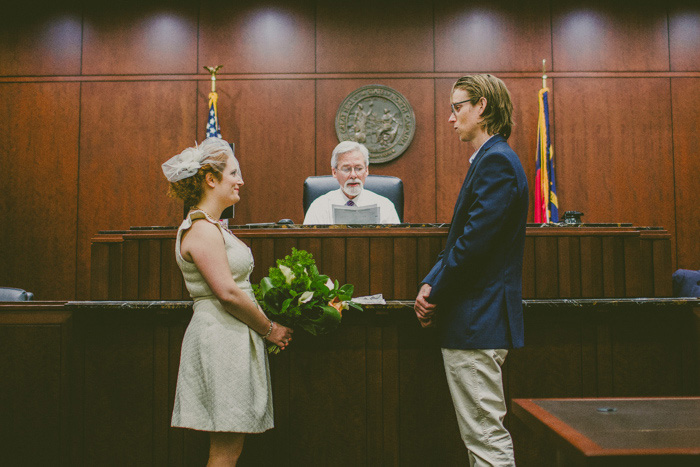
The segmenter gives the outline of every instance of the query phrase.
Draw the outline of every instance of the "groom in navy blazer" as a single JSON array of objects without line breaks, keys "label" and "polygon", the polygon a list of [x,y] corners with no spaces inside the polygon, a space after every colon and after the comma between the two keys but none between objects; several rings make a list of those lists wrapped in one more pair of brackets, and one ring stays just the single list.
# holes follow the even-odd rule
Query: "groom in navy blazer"
[{"label": "groom in navy blazer", "polygon": [[491,75],[473,75],[461,78],[454,84],[451,96],[452,113],[449,119],[461,141],[470,143],[477,151],[471,156],[469,169],[457,199],[444,251],[438,256],[436,264],[422,282],[414,307],[419,321],[423,327],[437,325],[446,373],[462,436],[472,466],[515,466],[511,436],[503,425],[506,408],[502,382],[501,367],[510,348],[518,348],[524,345],[522,306],[522,269],[526,221],[528,210],[528,182],[519,158],[506,142],[512,128],[512,104],[509,92],[501,80]]}]

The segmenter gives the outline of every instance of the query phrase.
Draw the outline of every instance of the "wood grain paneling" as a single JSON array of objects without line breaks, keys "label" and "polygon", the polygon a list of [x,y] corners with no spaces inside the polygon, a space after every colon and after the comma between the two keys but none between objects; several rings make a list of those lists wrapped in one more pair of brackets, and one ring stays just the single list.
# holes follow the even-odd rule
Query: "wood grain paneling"
[{"label": "wood grain paneling", "polygon": [[[508,380],[509,398],[528,397],[527,394],[544,393],[543,397],[579,397],[584,395],[582,378],[583,366],[587,364],[583,351],[588,346],[595,345],[595,342],[586,342],[582,333],[580,320],[569,314],[565,316],[555,311],[544,311],[530,312],[528,309],[525,313],[526,345],[523,349],[512,350],[507,357],[509,378]],[[591,396],[595,394],[584,394]]]},{"label": "wood grain paneling", "polygon": [[558,245],[557,238],[553,237],[536,237],[534,244],[534,255],[536,267],[535,276],[535,281],[536,296],[544,298],[553,298],[558,297],[559,289],[559,280],[558,261],[554,260],[558,255]]},{"label": "wood grain paneling", "polygon": [[434,222],[435,216],[434,184],[435,162],[432,155],[435,151],[434,132],[433,81],[426,79],[404,79],[358,80],[321,80],[317,85],[316,128],[316,148],[315,175],[329,175],[332,151],[339,142],[335,130],[335,116],[343,100],[354,90],[365,85],[378,84],[389,86],[405,96],[413,108],[416,119],[416,133],[412,142],[405,152],[398,158],[384,164],[371,164],[370,173],[376,175],[389,175],[401,178],[404,184],[404,222],[413,223]]},{"label": "wood grain paneling", "polygon": [[[77,212],[77,171],[78,165],[79,85],[75,83],[27,83],[23,84],[0,84],[0,184],[1,188],[0,207],[4,220],[0,225],[0,243],[3,255],[0,271],[0,284],[22,288],[34,293],[38,300],[57,299],[73,296],[75,288],[75,260]],[[50,227],[44,231],[36,221],[38,215],[48,219]],[[89,258],[89,242],[85,246],[86,258]]]},{"label": "wood grain paneling", "polygon": [[[183,334],[193,310],[172,304],[133,309],[126,303],[86,308],[84,304],[40,302],[0,305],[0,414],[4,423],[0,425],[0,464],[5,465],[205,465],[208,445],[207,433],[169,428]],[[313,337],[298,332],[290,349],[270,358],[276,429],[247,437],[240,465],[433,465],[448,466],[467,465],[467,453],[461,441],[441,359],[436,329],[421,329],[409,308],[390,308],[375,308],[345,315],[343,323],[332,335]],[[527,347],[509,352],[503,371],[506,400],[515,397],[687,396],[698,394],[696,320],[691,304],[650,302],[632,305],[596,303],[573,307],[561,302],[529,303],[524,311]],[[547,466],[530,435],[507,417],[505,423],[513,435],[518,465]]]},{"label": "wood grain paneling", "polygon": [[197,73],[197,4],[186,0],[152,0],[145,2],[138,0],[130,0],[123,2],[108,3],[88,2],[84,4],[82,74],[138,74]]},{"label": "wood grain paneling", "polygon": [[82,16],[81,2],[77,0],[68,0],[60,2],[5,2],[2,7],[2,14],[0,18],[0,75],[80,75],[80,54],[81,50]]},{"label": "wood grain paneling", "polygon": [[[463,144],[455,133],[453,124],[448,121],[451,114],[450,105],[452,87],[459,76],[454,79],[437,79],[435,89],[435,126],[435,146],[437,222],[450,222],[458,194],[469,168],[469,159],[476,149],[469,144]],[[541,87],[541,79],[509,78],[503,80],[510,93],[514,108],[513,116],[514,124],[508,143],[518,155],[530,184],[530,210],[529,219],[532,219],[535,165],[534,157],[536,146],[538,107],[537,93]]]},{"label": "wood grain paneling", "polygon": [[[153,459],[154,439],[153,407],[154,403],[154,334],[152,326],[136,322],[129,324],[117,319],[110,319],[99,323],[93,323],[85,336],[84,365],[85,407],[84,418],[79,422],[84,426],[85,465],[104,465],[114,463],[136,465],[150,464]],[[117,438],[120,443],[113,443]]]},{"label": "wood grain paneling", "polygon": [[167,183],[159,166],[166,160],[194,143],[196,104],[195,84],[191,82],[153,82],[111,83],[83,83],[82,107],[78,242],[78,296],[86,296],[89,274],[89,240],[99,230],[127,229],[131,226],[152,225],[179,225],[182,214],[182,202],[166,197]]},{"label": "wood grain paneling", "polygon": [[600,0],[567,0],[552,3],[552,23],[553,69],[557,71],[660,71],[669,70],[669,51],[667,17],[666,8],[662,2],[639,2],[632,0],[622,0],[611,2]]},{"label": "wood grain paneling", "polygon": [[370,239],[366,238],[348,238],[346,242],[346,255],[352,255],[352,260],[347,262],[346,267],[346,279],[348,283],[353,284],[354,288],[354,296],[364,296],[370,294],[370,277],[368,273],[370,269],[370,255],[365,253],[370,251]]},{"label": "wood grain paneling", "polygon": [[370,238],[370,243],[369,256],[374,260],[369,262],[369,275],[371,280],[370,287],[370,294],[377,294],[381,293],[388,297],[394,297],[394,246],[391,238]]},{"label": "wood grain paneling", "polygon": [[700,215],[698,208],[700,197],[700,134],[698,130],[700,123],[700,78],[678,78],[672,80],[671,84],[673,104],[673,138],[676,216],[678,268],[693,269],[700,269],[700,243],[698,237],[700,230]]},{"label": "wood grain paneling", "polygon": [[700,6],[695,0],[674,0],[669,8],[669,37],[670,51],[671,71],[700,71]]},{"label": "wood grain paneling", "polygon": [[254,73],[269,72],[286,73],[315,72],[315,15],[314,2],[310,0],[279,0],[264,2],[249,0],[233,2],[218,0],[205,0],[200,3],[200,24],[199,59],[201,66],[224,65],[220,73]]},{"label": "wood grain paneling", "polygon": [[347,2],[339,0],[317,2],[316,46],[316,72],[346,72],[397,71],[410,72],[433,71],[433,9],[431,3],[417,0],[384,0],[380,2],[369,0],[361,0],[354,2]]},{"label": "wood grain paneling", "polygon": [[[444,466],[468,465],[467,453],[459,435],[457,421],[445,376],[444,367],[435,329],[422,329],[416,321],[402,323],[398,328],[399,370],[399,433],[400,445],[398,465]],[[435,449],[425,449],[432,445]]]},{"label": "wood grain paneling", "polygon": [[558,192],[560,212],[574,210],[584,212],[584,222],[629,222],[642,226],[662,226],[674,236],[674,179],[672,155],[670,88],[669,79],[657,78],[628,79],[624,78],[562,78],[557,80],[553,97],[558,123],[554,134]]},{"label": "wood grain paneling", "polygon": [[535,238],[526,236],[523,259],[523,268],[522,295],[523,299],[528,299],[536,297],[536,280],[535,275],[536,271],[535,256],[535,246],[534,248]]},{"label": "wood grain paneling", "polygon": [[417,246],[418,242],[416,238],[395,238],[393,241],[393,275],[394,280],[393,289],[393,295],[399,299],[403,299],[408,300],[415,299],[417,290],[417,284],[425,276],[417,277],[417,263],[418,259],[417,252]]},{"label": "wood grain paneling", "polygon": [[610,318],[612,345],[611,359],[614,370],[613,389],[612,395],[616,397],[637,396],[664,396],[684,394],[683,362],[684,358],[683,339],[690,324],[688,321],[675,313],[641,313],[637,310],[630,310],[625,313],[618,312]]},{"label": "wood grain paneling", "polygon": [[162,240],[161,245],[160,272],[160,296],[167,300],[179,300],[183,292],[183,278],[176,263],[175,252],[175,239]]},{"label": "wood grain paneling", "polygon": [[[559,297],[568,297],[575,298],[580,297],[581,291],[581,266],[580,243],[579,238],[573,237],[561,237],[557,239],[558,267]],[[522,282],[525,284],[525,277]]]},{"label": "wood grain paneling", "polygon": [[601,238],[593,237],[582,237],[580,240],[581,264],[581,296],[585,298],[603,297],[603,283],[602,252],[602,245]]},{"label": "wood grain paneling", "polygon": [[474,2],[457,2],[446,0],[435,0],[435,71],[485,71],[492,72],[516,70],[521,71],[541,71],[542,58],[551,66],[551,37],[549,9],[536,7],[529,3],[515,0],[501,0],[487,4]]},{"label": "wood grain paneling", "polygon": [[[341,333],[325,336],[312,337],[300,333],[294,337],[294,351],[290,355],[291,392],[290,397],[290,441],[288,459],[292,465],[326,465],[353,466],[365,464],[367,458],[366,429],[368,413],[367,409],[366,374],[367,370],[366,355],[367,330],[362,326],[347,326]],[[317,427],[312,431],[304,431],[293,428],[307,425]],[[340,354],[344,357],[342,366],[337,364]],[[319,436],[324,439],[324,443],[318,443]],[[344,387],[342,391],[330,389]]]},{"label": "wood grain paneling", "polygon": [[[235,143],[235,152],[241,166],[241,171],[245,184],[241,190],[241,201],[235,205],[235,224],[262,222],[274,222],[284,218],[290,218],[300,224],[303,220],[302,189],[305,178],[314,172],[314,82],[310,80],[257,81],[218,81],[217,88],[219,95],[218,107],[222,136],[225,140]],[[209,82],[201,82],[199,88],[198,102],[200,110],[197,134],[203,136],[206,120],[206,97],[211,88]]]},{"label": "wood grain paneling", "polygon": [[274,255],[274,240],[271,238],[257,238],[251,240],[250,248],[255,262],[255,266],[250,278],[252,283],[259,283],[263,277],[268,276],[269,268],[276,266],[276,259]]},{"label": "wood grain paneling", "polygon": [[[65,446],[67,425],[66,391],[68,384],[65,362],[69,354],[62,337],[62,326],[58,323],[40,325],[12,324],[2,315],[3,321],[0,326],[0,398],[0,463],[4,465],[46,465],[67,464],[68,446]],[[48,316],[35,312],[35,321],[50,320]]]},{"label": "wood grain paneling", "polygon": [[[698,268],[700,248],[695,240],[699,217],[691,215],[697,196],[695,142],[697,77],[658,77],[658,71],[699,72],[700,9],[692,0],[673,0],[667,3],[588,0],[526,4],[505,0],[486,5],[390,0],[354,3],[280,0],[228,3],[221,0],[188,1],[134,0],[112,5],[65,0],[54,4],[7,6],[0,17],[1,124],[0,163],[29,145],[42,147],[42,165],[50,153],[63,165],[59,182],[45,183],[46,174],[56,172],[52,162],[42,171],[41,191],[4,173],[1,206],[9,219],[0,230],[0,242],[13,245],[0,279],[19,280],[41,298],[73,298],[87,292],[88,253],[86,239],[98,230],[159,223],[178,225],[180,218],[179,202],[162,198],[163,189],[143,190],[133,160],[141,150],[156,130],[169,149],[158,154],[157,162],[203,138],[209,81],[179,84],[173,74],[205,74],[201,65],[221,64],[219,113],[224,137],[236,142],[246,182],[234,223],[273,221],[286,217],[302,222],[301,185],[307,175],[329,173],[328,160],[336,142],[334,118],[341,100],[363,84],[387,84],[405,95],[415,109],[418,124],[414,142],[398,160],[372,167],[372,173],[400,176],[405,184],[407,222],[448,222],[473,149],[454,138],[447,106],[452,83],[460,74],[480,70],[505,74],[515,105],[515,126],[509,143],[520,156],[530,183],[534,178],[538,78],[519,77],[520,72],[539,71],[542,57],[548,59],[548,69],[575,74],[549,80],[560,210],[584,210],[586,222],[619,221],[666,227],[672,235],[673,267]],[[52,235],[34,239],[23,221],[24,212],[54,212]],[[637,78],[584,77],[587,71],[636,72]],[[109,177],[95,171],[88,149],[109,162]],[[27,250],[45,265],[46,274],[25,268]],[[160,202],[173,206],[160,222],[151,212]],[[128,207],[115,199],[148,200],[148,209]],[[21,199],[43,199],[27,209],[6,208]],[[54,81],[58,83],[14,85],[9,80]],[[227,73],[261,73],[232,80]],[[87,76],[83,84],[61,84],[65,80],[81,81],[81,74],[105,77]],[[80,124],[78,137],[65,129]],[[71,210],[79,196],[80,217]],[[399,73],[389,80],[381,77],[382,72]],[[143,73],[150,84],[134,81]],[[153,164],[152,181],[161,177]],[[293,73],[309,73],[296,80]]]}]

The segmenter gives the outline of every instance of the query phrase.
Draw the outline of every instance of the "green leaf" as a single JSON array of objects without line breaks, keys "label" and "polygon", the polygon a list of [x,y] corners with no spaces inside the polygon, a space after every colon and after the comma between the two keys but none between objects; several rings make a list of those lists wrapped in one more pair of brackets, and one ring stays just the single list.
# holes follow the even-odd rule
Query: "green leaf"
[{"label": "green leaf", "polygon": [[339,293],[345,295],[351,298],[354,292],[354,286],[351,284],[345,284],[339,288]]},{"label": "green leaf", "polygon": [[265,277],[261,280],[260,285],[260,289],[261,287],[263,297],[267,294],[269,290],[270,290],[275,287],[274,286],[270,278],[269,277]]},{"label": "green leaf", "polygon": [[319,317],[315,319],[310,319],[301,325],[301,327],[311,334],[316,335],[325,334],[334,330],[335,330],[341,321],[341,314],[333,307],[324,304],[321,308],[321,313]]}]

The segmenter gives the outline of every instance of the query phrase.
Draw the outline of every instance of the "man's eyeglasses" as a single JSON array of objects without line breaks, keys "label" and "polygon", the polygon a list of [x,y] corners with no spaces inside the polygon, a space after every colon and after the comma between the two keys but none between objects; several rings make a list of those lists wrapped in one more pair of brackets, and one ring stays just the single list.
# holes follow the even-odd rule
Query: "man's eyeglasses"
[{"label": "man's eyeglasses", "polygon": [[347,175],[351,173],[354,170],[357,175],[361,175],[366,171],[366,167],[360,166],[355,167],[351,167],[343,166],[345,167],[340,167],[338,170]]},{"label": "man's eyeglasses", "polygon": [[462,104],[466,103],[471,101],[471,99],[468,99],[466,100],[454,103],[451,103],[451,109],[453,114],[456,118],[457,111],[458,113],[461,108]]}]

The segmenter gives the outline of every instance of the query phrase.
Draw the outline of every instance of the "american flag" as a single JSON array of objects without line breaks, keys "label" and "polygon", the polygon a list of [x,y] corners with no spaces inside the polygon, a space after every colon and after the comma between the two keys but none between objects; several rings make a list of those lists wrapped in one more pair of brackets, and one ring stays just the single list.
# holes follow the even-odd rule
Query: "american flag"
[{"label": "american flag", "polygon": [[219,124],[217,112],[217,106],[218,94],[215,92],[209,92],[209,110],[207,122],[206,127],[206,137],[214,137],[221,138],[221,134]]}]

